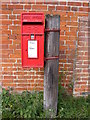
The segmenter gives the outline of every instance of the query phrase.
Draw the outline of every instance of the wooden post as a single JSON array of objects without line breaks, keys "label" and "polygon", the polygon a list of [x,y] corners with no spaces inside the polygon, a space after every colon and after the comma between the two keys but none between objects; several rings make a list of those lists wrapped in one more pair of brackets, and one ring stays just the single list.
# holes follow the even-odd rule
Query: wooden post
[{"label": "wooden post", "polygon": [[45,56],[46,62],[45,60],[44,75],[44,109],[49,111],[50,113],[50,117],[54,117],[57,113],[57,109],[58,95],[58,76],[59,60],[59,46],[60,30],[60,17],[59,15],[49,16],[51,15],[46,15],[45,28],[45,32],[46,30],[45,35]]}]

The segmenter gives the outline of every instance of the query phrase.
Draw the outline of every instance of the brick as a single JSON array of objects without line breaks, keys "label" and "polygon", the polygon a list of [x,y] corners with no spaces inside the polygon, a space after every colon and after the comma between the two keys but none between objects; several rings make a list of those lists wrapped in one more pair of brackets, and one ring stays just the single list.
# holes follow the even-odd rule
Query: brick
[{"label": "brick", "polygon": [[57,5],[56,10],[68,11],[70,11],[70,7],[64,6],[58,6]]},{"label": "brick", "polygon": [[48,10],[50,11],[51,10],[55,10],[55,6],[48,6]]},{"label": "brick", "polygon": [[77,21],[77,17],[71,17],[71,21]]},{"label": "brick", "polygon": [[22,87],[24,88],[19,87],[14,89],[16,90],[14,91],[22,91],[27,90],[27,87]]},{"label": "brick", "polygon": [[33,68],[33,70],[38,71],[40,70],[37,68]]},{"label": "brick", "polygon": [[75,16],[82,16],[80,17],[84,16],[88,16],[88,13],[84,13],[83,11],[83,13],[79,12],[75,12]]},{"label": "brick", "polygon": [[24,84],[19,83],[21,84],[17,84],[19,85],[17,86],[24,87],[30,86],[30,84],[26,83],[28,84],[22,83]]},{"label": "brick", "polygon": [[7,4],[2,4],[1,8],[2,6],[2,10],[5,9],[7,9]]},{"label": "brick", "polygon": [[21,49],[21,44],[18,44],[16,48],[19,49]]},{"label": "brick", "polygon": [[66,36],[60,35],[60,40],[68,40],[68,36]]},{"label": "brick", "polygon": [[6,15],[2,14],[1,16],[0,14],[0,19],[8,19],[8,15]]},{"label": "brick", "polygon": [[81,89],[85,90],[87,87],[88,86],[83,85],[82,84]]},{"label": "brick", "polygon": [[80,37],[79,36],[79,41],[86,41],[87,43],[88,39],[84,37],[86,35],[82,36],[84,35],[82,33]]},{"label": "brick", "polygon": [[41,76],[41,75],[37,78],[42,79],[44,79],[44,75]]},{"label": "brick", "polygon": [[54,0],[55,1],[49,0],[50,1],[44,0],[44,4],[59,4],[59,1],[56,1]]},{"label": "brick", "polygon": [[32,79],[38,79],[38,76],[32,76]]},{"label": "brick", "polygon": [[44,71],[44,67],[39,69],[41,70],[39,71]]},{"label": "brick", "polygon": [[2,25],[8,25],[12,24],[12,20],[6,20],[8,19],[2,21]]},{"label": "brick", "polygon": [[27,75],[27,72],[21,71],[23,72],[14,72],[14,75]]},{"label": "brick", "polygon": [[16,16],[14,15],[9,15],[9,19],[16,19]]},{"label": "brick", "polygon": [[83,47],[78,47],[78,50],[83,51],[87,51],[88,49],[89,48],[85,47],[81,46]]},{"label": "brick", "polygon": [[15,79],[16,79],[16,76],[4,76],[4,79],[7,79],[5,80],[10,79],[8,80],[12,79],[10,80]]},{"label": "brick", "polygon": [[66,59],[66,55],[60,55],[59,58],[62,59]]},{"label": "brick", "polygon": [[0,48],[4,49],[8,49],[8,45],[6,44],[4,45],[0,45]]},{"label": "brick", "polygon": [[14,73],[9,71],[8,72],[4,71],[3,71],[2,74],[5,75],[12,75]]},{"label": "brick", "polygon": [[10,58],[21,58],[21,54],[17,54],[19,53],[10,55]]},{"label": "brick", "polygon": [[84,2],[83,5],[83,6],[88,7],[89,7],[89,3]]},{"label": "brick", "polygon": [[70,16],[74,16],[74,12],[67,12],[67,15]]},{"label": "brick", "polygon": [[83,78],[81,79],[87,81],[89,79],[87,78]]},{"label": "brick", "polygon": [[21,44],[21,39],[19,40],[15,40],[14,39],[13,44]]},{"label": "brick", "polygon": [[16,40],[18,36],[19,35],[10,35],[9,34],[8,39],[12,39]]},{"label": "brick", "polygon": [[21,50],[16,50],[18,49],[14,50],[14,53],[16,54],[18,54],[16,53],[21,54]]},{"label": "brick", "polygon": [[44,75],[44,72],[36,72],[36,75]]},{"label": "brick", "polygon": [[73,32],[73,35],[72,32],[67,32],[66,30],[66,35],[69,36],[77,36],[77,33]]},{"label": "brick", "polygon": [[78,22],[67,22],[67,25],[72,26],[78,26]]},{"label": "brick", "polygon": [[68,5],[73,6],[81,6],[81,2],[68,2]]},{"label": "brick", "polygon": [[60,41],[60,45],[64,45],[64,41]]},{"label": "brick", "polygon": [[77,31],[78,29],[78,27],[70,27],[70,31]]},{"label": "brick", "polygon": [[63,50],[67,49],[67,46],[60,46],[60,49],[58,50]]},{"label": "brick", "polygon": [[79,9],[76,7],[72,7],[71,10],[73,11],[77,11]]},{"label": "brick", "polygon": [[17,19],[21,19],[21,15],[17,15]]},{"label": "brick", "polygon": [[8,55],[14,52],[12,51],[14,50],[2,50],[2,54],[7,54]]},{"label": "brick", "polygon": [[20,3],[23,4],[35,4],[35,1],[37,0],[23,0],[25,1],[21,0],[20,1]]},{"label": "brick", "polygon": [[[20,64],[14,64],[14,67],[21,67],[23,66],[19,63]],[[21,56],[20,57],[21,59]],[[17,58],[18,58],[18,57],[17,56]]]},{"label": "brick", "polygon": [[31,9],[31,5],[25,5],[25,9]]},{"label": "brick", "polygon": [[65,31],[60,31],[60,35],[64,35]]},{"label": "brick", "polygon": [[44,89],[40,87],[39,87],[35,89],[37,90],[35,91],[42,91]]},{"label": "brick", "polygon": [[17,10],[13,10],[13,14],[20,14],[20,16],[22,12],[26,12],[26,10],[19,10],[15,9]]},{"label": "brick", "polygon": [[14,83],[3,83],[3,86],[7,87],[5,86],[10,87],[16,87],[16,84]]},{"label": "brick", "polygon": [[36,73],[34,72],[29,72],[28,70],[27,74],[30,75],[34,75]]},{"label": "brick", "polygon": [[4,83],[13,83],[13,80],[5,80],[1,81]]},{"label": "brick", "polygon": [[84,69],[83,72],[87,72],[88,74],[88,68],[86,69]]},{"label": "brick", "polygon": [[[28,68],[18,68],[18,70],[26,70]],[[21,59],[19,59],[18,58],[17,63],[21,63]]]},{"label": "brick", "polygon": [[12,34],[21,34],[21,30],[14,30],[16,31],[12,31]]},{"label": "brick", "polygon": [[[9,63],[15,63],[17,61],[15,59],[11,59],[5,58],[7,59],[3,58],[2,61],[2,62]],[[15,71],[17,69],[15,68],[4,68],[4,71]]]},{"label": "brick", "polygon": [[62,26],[60,27],[62,31],[64,30],[65,31],[69,31],[69,27]]},{"label": "brick", "polygon": [[[23,80],[27,79],[31,79],[31,76],[18,76],[18,79],[23,79]],[[21,73],[20,75],[22,75]],[[34,81],[33,80],[33,82],[34,82]]]},{"label": "brick", "polygon": [[81,36],[85,37],[85,32],[83,31],[84,32],[80,32],[78,33],[79,37]]},{"label": "brick", "polygon": [[20,5],[16,4],[11,4],[13,5],[8,5],[8,9],[23,9],[23,5],[19,4]]},{"label": "brick", "polygon": [[9,29],[14,30],[21,30],[21,26],[19,26],[13,25],[15,26],[9,25]]},{"label": "brick", "polygon": [[16,49],[17,45],[16,47],[16,44],[12,45],[8,45],[10,46],[7,48],[12,49]]},{"label": "brick", "polygon": [[19,80],[18,78],[18,80],[14,80],[14,82],[23,83],[27,83],[27,80],[26,79],[22,80],[24,79]]},{"label": "brick", "polygon": [[79,40],[78,45],[83,46],[85,46],[85,42],[81,41],[80,42]]},{"label": "brick", "polygon": [[[65,16],[61,16],[60,21],[70,21],[70,17],[68,16],[69,17]],[[61,23],[61,25],[62,25],[62,24]]]},{"label": "brick", "polygon": [[21,21],[19,20],[14,20],[14,24],[20,24],[21,26]]},{"label": "brick", "polygon": [[60,24],[62,26],[66,26],[66,21],[61,21]]},{"label": "brick", "polygon": [[6,25],[2,25],[1,27],[2,31],[9,29],[8,28],[8,26]]},{"label": "brick", "polygon": [[32,8],[34,10],[47,10],[47,5],[33,5]]},{"label": "brick", "polygon": [[82,9],[80,6],[79,11],[86,12],[88,12],[90,10],[87,8],[82,7]]},{"label": "brick", "polygon": [[2,58],[9,58],[9,55],[7,54],[2,54]]},{"label": "brick", "polygon": [[85,55],[89,56],[87,55],[89,55],[88,51],[84,53],[86,54]]},{"label": "brick", "polygon": [[66,44],[74,45],[76,43],[73,41],[68,40],[70,41],[66,41]]},{"label": "brick", "polygon": [[30,82],[31,84],[34,83],[34,80],[27,80],[29,84]]},{"label": "brick", "polygon": [[2,66],[5,67],[12,67],[14,65],[10,63],[5,64],[7,63],[3,63]]},{"label": "brick", "polygon": [[2,10],[2,14],[11,14],[13,12],[10,10]]},{"label": "brick", "polygon": [[17,4],[21,3],[17,0],[14,0],[10,2],[8,3],[11,4],[9,3],[13,4]]},{"label": "brick", "polygon": [[9,30],[2,30],[2,34],[11,34],[11,31]]},{"label": "brick", "polygon": [[44,1],[40,0],[38,0],[40,1],[36,0],[36,4],[44,4]]},{"label": "brick", "polygon": [[60,5],[66,5],[66,2],[62,2],[64,1],[60,2]]}]

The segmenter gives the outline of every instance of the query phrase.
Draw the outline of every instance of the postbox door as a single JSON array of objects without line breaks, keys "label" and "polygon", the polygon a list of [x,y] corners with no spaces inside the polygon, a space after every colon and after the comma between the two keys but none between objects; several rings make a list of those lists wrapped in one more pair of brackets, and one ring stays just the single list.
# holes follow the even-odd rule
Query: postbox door
[{"label": "postbox door", "polygon": [[43,35],[41,38],[41,36],[37,36],[35,40],[31,40],[29,36],[24,36],[23,39],[23,47],[22,45],[23,49],[22,55],[23,59],[22,57],[23,61],[23,63],[22,63],[24,67],[42,67],[44,63],[43,64],[44,58],[44,48],[43,47],[44,41],[41,41],[39,40],[40,38],[43,39]]}]

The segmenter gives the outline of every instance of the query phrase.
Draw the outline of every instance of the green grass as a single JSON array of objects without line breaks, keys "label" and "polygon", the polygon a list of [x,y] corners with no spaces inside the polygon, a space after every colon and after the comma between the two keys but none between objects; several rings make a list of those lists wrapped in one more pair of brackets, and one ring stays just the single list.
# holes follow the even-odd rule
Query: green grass
[{"label": "green grass", "polygon": [[[22,94],[18,94],[14,93],[11,94],[9,90],[7,92],[4,88],[3,90],[2,95],[2,117],[5,118],[45,118],[46,114],[47,113],[43,111],[43,94],[41,91],[40,93],[36,92],[31,93],[29,92],[23,92]],[[82,97],[78,98],[75,98],[71,96],[66,94],[64,90],[65,89],[60,89],[60,91],[58,97],[58,112],[56,118],[75,118],[79,119],[84,118],[89,119],[90,115],[89,112],[90,114],[90,96],[89,96],[86,98]]]}]

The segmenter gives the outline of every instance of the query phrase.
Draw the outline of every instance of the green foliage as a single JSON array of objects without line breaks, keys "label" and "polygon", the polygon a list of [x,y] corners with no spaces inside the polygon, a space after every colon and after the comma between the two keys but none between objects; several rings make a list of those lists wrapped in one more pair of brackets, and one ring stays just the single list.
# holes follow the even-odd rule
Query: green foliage
[{"label": "green foliage", "polygon": [[58,90],[59,88],[58,101],[58,116],[56,117],[61,118],[79,118],[77,119],[85,118],[89,118],[90,116],[90,96],[86,97],[88,98],[82,97],[78,97],[76,98],[71,95],[68,95],[65,88],[62,86],[61,85],[61,77],[60,75],[59,81],[58,85],[59,84]]},{"label": "green foliage", "polygon": [[[33,93],[27,92],[27,91],[20,94],[13,93],[12,91],[3,89],[2,96],[2,117],[5,118],[45,118],[47,117],[48,119],[48,111],[43,111],[43,94],[41,91],[40,93],[36,92],[31,92]],[[78,98],[74,98],[73,96],[67,95],[63,87],[60,86],[59,88],[58,102],[58,112],[56,118],[79,118],[77,119],[85,118],[89,118],[90,108],[90,96],[86,98],[82,97]],[[58,84],[60,85],[60,83]]]},{"label": "green foliage", "polygon": [[20,95],[21,94],[17,94],[13,93],[15,94],[12,93],[11,95],[9,91],[6,91],[4,88],[2,95],[2,99],[3,97],[2,102],[2,107],[3,105],[2,113],[2,117],[5,118],[34,118],[40,116],[41,116],[41,115],[43,111],[43,94],[41,93],[34,92],[32,93],[28,92],[24,92]]},{"label": "green foliage", "polygon": [[69,97],[71,96],[67,97],[69,96],[65,97],[63,98],[65,99],[61,98],[63,99],[59,99],[58,106],[58,117],[61,118],[88,118],[89,117],[89,113],[90,111],[88,111],[88,107],[90,107],[90,103],[84,98],[83,97],[79,98]]}]

